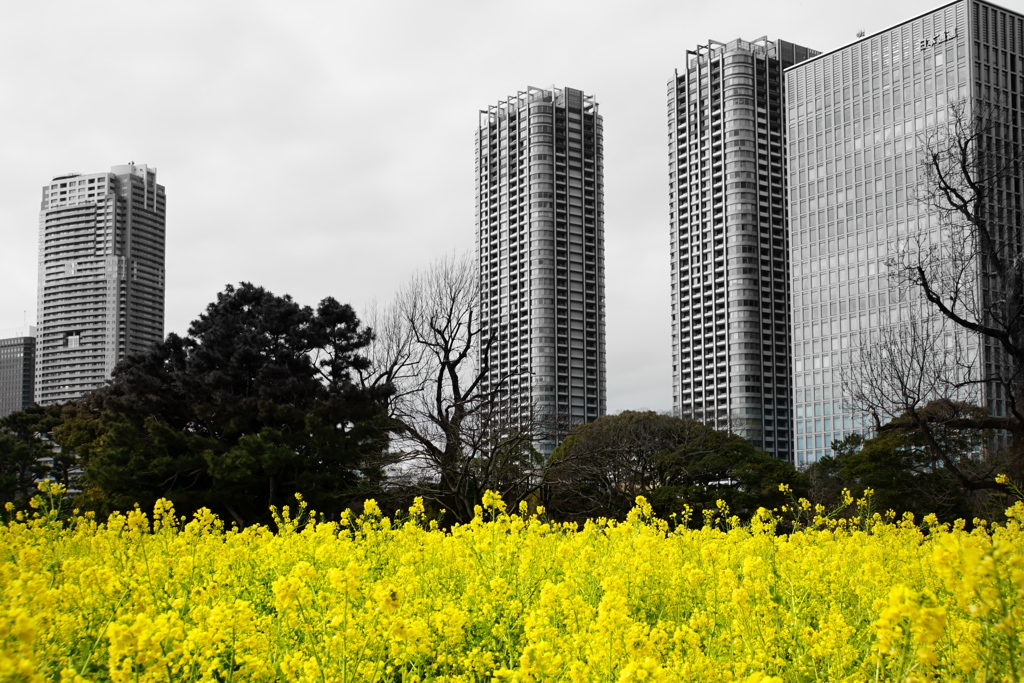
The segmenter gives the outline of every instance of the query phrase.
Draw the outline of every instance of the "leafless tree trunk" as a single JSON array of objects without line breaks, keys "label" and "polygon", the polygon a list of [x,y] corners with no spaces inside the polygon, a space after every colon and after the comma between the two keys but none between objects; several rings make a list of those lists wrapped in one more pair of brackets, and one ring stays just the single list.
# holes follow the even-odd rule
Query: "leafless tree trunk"
[{"label": "leafless tree trunk", "polygon": [[495,380],[489,365],[490,351],[501,342],[499,330],[482,328],[478,313],[479,279],[476,266],[468,256],[443,258],[402,287],[391,307],[371,311],[367,318],[377,337],[369,350],[372,366],[363,376],[364,385],[389,383],[396,389],[389,406],[391,416],[399,426],[392,447],[401,454],[403,470],[422,484],[422,493],[460,522],[470,519],[485,490],[497,490],[513,505],[530,494],[541,484],[543,461],[534,443],[550,431],[549,421],[538,415],[524,422],[520,413],[510,414],[501,405],[514,377],[529,382],[528,372],[518,368]]}]

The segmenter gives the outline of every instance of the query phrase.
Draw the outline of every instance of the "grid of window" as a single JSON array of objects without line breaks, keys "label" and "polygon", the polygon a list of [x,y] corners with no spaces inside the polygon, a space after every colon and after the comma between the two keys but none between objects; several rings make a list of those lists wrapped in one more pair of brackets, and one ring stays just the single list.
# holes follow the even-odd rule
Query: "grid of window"
[{"label": "grid of window", "polygon": [[35,387],[37,401],[45,405],[74,399],[103,384],[110,376],[116,363],[129,354],[140,352],[163,339],[164,303],[165,196],[163,187],[156,183],[156,171],[144,165],[115,166],[109,174],[59,176],[44,187],[40,226],[39,282],[37,307],[38,335]]},{"label": "grid of window", "polygon": [[[963,0],[787,70],[793,318],[793,343],[797,465],[805,466],[830,453],[830,443],[853,431],[867,433],[869,424],[844,397],[843,378],[856,363],[858,345],[880,327],[926,313],[928,308],[911,293],[901,292],[888,281],[885,262],[906,236],[928,231],[937,238],[940,221],[917,200],[924,146],[937,129],[947,125],[951,104],[961,102],[969,114],[980,101],[999,110],[998,114],[1010,122],[1015,143],[1018,139],[1017,64],[1021,54],[1021,18],[985,4]],[[992,397],[988,406],[998,413],[1004,409],[1001,397]]]},{"label": "grid of window", "polygon": [[[481,113],[477,139],[477,242],[481,282],[481,322],[497,331],[501,342],[490,350],[488,384],[499,385],[504,377],[516,376],[502,400],[501,409],[526,420],[534,410],[565,415],[580,421],[591,421],[606,410],[605,365],[603,227],[603,124],[593,97],[573,89],[529,89]],[[550,450],[554,444],[542,444],[542,450]]]},{"label": "grid of window", "polygon": [[763,39],[752,42],[738,40],[725,44],[712,42],[690,53],[686,72],[677,72],[669,87],[669,120],[673,390],[675,413],[733,430],[758,447],[786,460],[791,459],[787,250],[782,93],[782,69],[817,53],[788,43]]},{"label": "grid of window", "polygon": [[33,404],[34,393],[35,337],[26,337],[0,338],[0,418]]}]

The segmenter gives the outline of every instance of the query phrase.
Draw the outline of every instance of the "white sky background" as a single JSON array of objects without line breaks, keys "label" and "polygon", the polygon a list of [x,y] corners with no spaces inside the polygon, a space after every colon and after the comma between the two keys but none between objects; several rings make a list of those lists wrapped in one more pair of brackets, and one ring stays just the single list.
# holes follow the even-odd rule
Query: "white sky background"
[{"label": "white sky background", "polygon": [[[57,174],[102,172],[131,161],[155,166],[168,194],[166,332],[186,333],[189,324],[226,284],[249,281],[312,306],[328,294],[362,311],[373,298],[385,302],[411,274],[443,254],[474,248],[474,136],[478,112],[529,85],[574,87],[596,96],[604,122],[608,410],[671,409],[668,241],[667,81],[685,64],[686,50],[714,40],[777,38],[827,51],[903,21],[940,5],[940,0],[744,1],[651,0],[631,3],[590,0],[306,2],[228,1],[5,3],[0,33],[0,329],[35,321],[38,213],[42,186]],[[1021,1],[1006,2],[1007,8],[1022,11]]]}]

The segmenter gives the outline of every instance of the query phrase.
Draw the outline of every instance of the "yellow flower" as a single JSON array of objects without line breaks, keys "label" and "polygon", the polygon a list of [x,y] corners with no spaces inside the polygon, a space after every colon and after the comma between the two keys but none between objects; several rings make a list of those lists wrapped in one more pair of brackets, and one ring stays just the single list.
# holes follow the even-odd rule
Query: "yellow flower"
[{"label": "yellow flower", "polygon": [[568,681],[703,681],[777,683],[781,680],[943,680],[1013,680],[1024,601],[1024,503],[1014,504],[1007,523],[941,524],[931,515],[924,530],[909,516],[861,511],[864,524],[825,517],[825,508],[798,499],[796,512],[815,511],[809,526],[780,534],[773,511],[759,509],[744,523],[723,503],[708,510],[704,528],[690,529],[692,509],[685,508],[671,528],[641,496],[625,521],[609,519],[564,523],[506,514],[499,495],[489,492],[477,520],[445,529],[410,521],[423,513],[423,501],[414,501],[406,524],[394,524],[368,502],[361,517],[326,522],[311,517],[299,529],[282,510],[279,527],[230,528],[205,508],[186,520],[176,520],[170,502],[160,502],[150,518],[139,509],[101,521],[75,513],[64,525],[32,513],[0,524],[0,680],[82,682],[93,675],[114,681],[233,680]]},{"label": "yellow flower", "polygon": [[506,509],[506,505],[500,495],[496,491],[486,490],[482,499],[482,505],[484,509],[500,512],[504,512]]}]

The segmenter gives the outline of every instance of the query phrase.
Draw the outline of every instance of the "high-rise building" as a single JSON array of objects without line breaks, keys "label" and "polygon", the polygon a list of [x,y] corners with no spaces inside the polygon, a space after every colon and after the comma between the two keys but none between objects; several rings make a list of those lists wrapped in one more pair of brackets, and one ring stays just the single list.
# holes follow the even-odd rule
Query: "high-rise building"
[{"label": "high-rise building", "polygon": [[30,326],[9,330],[0,330],[0,418],[30,406],[34,399],[35,350],[36,345],[35,328]]},{"label": "high-rise building", "polygon": [[687,53],[687,68],[676,72],[668,87],[670,182],[673,401],[675,413],[740,434],[758,448],[787,460],[791,459],[788,258],[783,70],[818,53],[802,46],[763,38],[755,41],[711,42]]},{"label": "high-rise building", "polygon": [[[930,139],[951,123],[950,104],[959,103],[968,119],[981,108],[1004,124],[998,129],[1018,146],[1024,135],[1020,96],[1024,89],[1024,17],[980,0],[959,0],[792,67],[786,74],[789,149],[796,453],[796,465],[807,465],[830,453],[830,443],[852,431],[867,431],[862,416],[844,396],[843,376],[856,368],[856,347],[870,342],[882,328],[928,312],[919,299],[888,281],[886,261],[909,236],[932,233],[938,238],[939,217],[922,202],[918,191]],[[1020,179],[1008,185],[1000,200],[1006,208],[1021,204]],[[997,386],[994,394],[977,398],[997,416],[1007,408]],[[994,232],[1020,240],[1020,223],[998,226]]]},{"label": "high-rise building", "polygon": [[[513,377],[503,406],[512,416],[561,415],[577,421],[592,421],[606,412],[605,356],[602,121],[595,98],[572,88],[529,88],[481,112],[476,137],[477,205],[477,244],[481,284],[480,304],[482,324],[500,330],[501,344],[490,351],[488,385],[498,387],[505,377]],[[542,451],[551,451],[554,441],[539,444]]]},{"label": "high-rise building", "polygon": [[156,169],[133,164],[112,167],[110,173],[59,175],[43,187],[40,223],[37,317],[36,401],[44,405],[72,400],[104,384],[119,361],[162,340],[164,327],[165,199],[164,187],[156,183]]}]

